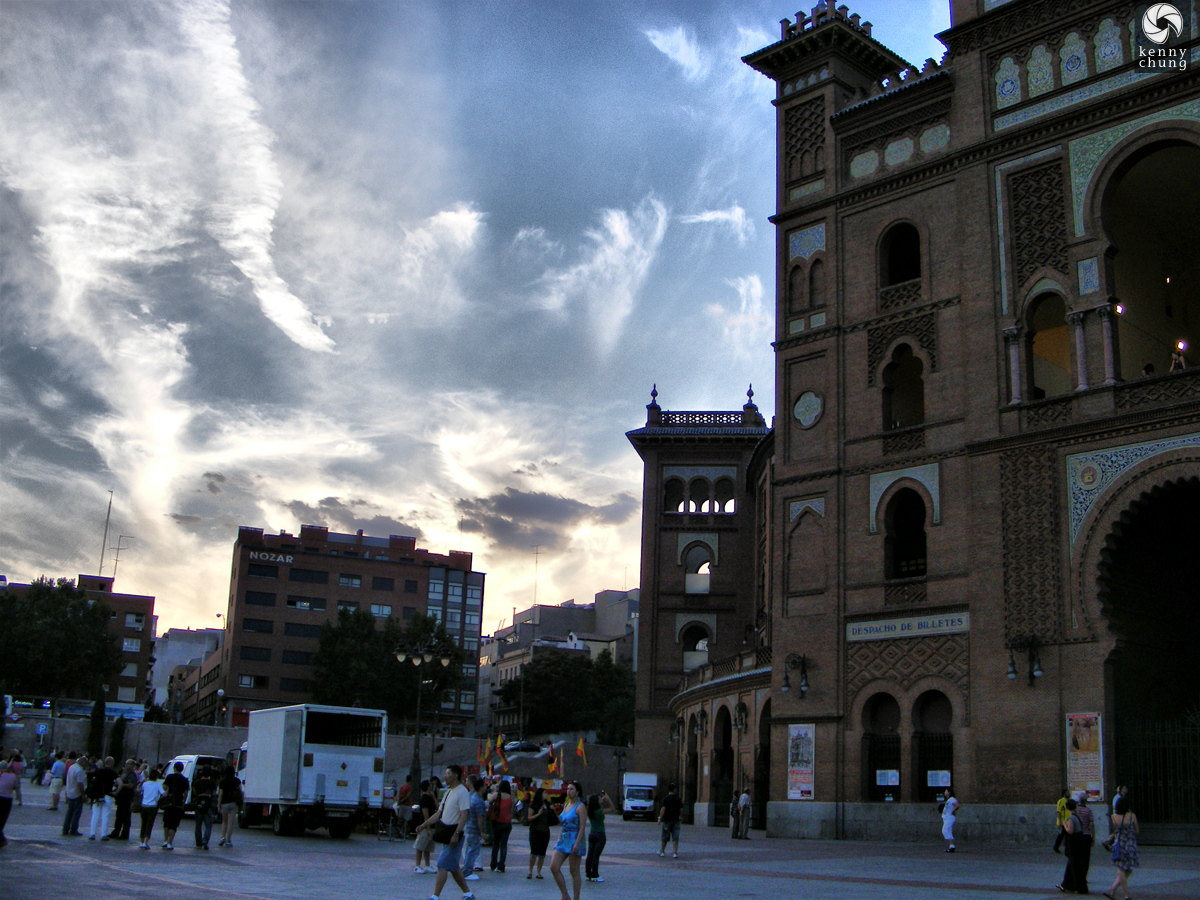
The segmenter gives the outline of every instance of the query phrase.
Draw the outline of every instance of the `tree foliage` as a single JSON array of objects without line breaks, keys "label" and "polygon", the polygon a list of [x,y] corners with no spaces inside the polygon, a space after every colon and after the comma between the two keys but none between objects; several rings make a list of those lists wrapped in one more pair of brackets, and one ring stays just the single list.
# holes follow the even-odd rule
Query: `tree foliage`
[{"label": "tree foliage", "polygon": [[10,693],[56,698],[65,697],[94,697],[98,688],[121,670],[121,648],[117,638],[107,631],[112,609],[100,600],[89,600],[85,592],[65,578],[54,582],[44,577],[33,582],[25,592],[11,590],[0,596],[0,620],[6,624],[0,631],[0,683],[6,684]]},{"label": "tree foliage", "polygon": [[[444,691],[457,688],[463,679],[462,670],[466,655],[439,620],[418,614],[404,625],[390,617],[384,620],[382,628],[377,627],[378,618],[363,609],[350,610],[339,610],[337,622],[324,624],[314,663],[314,696],[317,703],[384,709],[394,721],[415,716],[419,675],[423,676],[422,717],[433,712],[436,700]],[[432,645],[437,648],[437,657],[446,656],[450,661],[444,668],[437,661],[420,667],[397,661],[395,651],[401,643],[410,648]]]},{"label": "tree foliage", "polygon": [[124,748],[127,724],[125,714],[121,713],[113,724],[108,737],[108,756],[112,756],[118,765],[123,765],[125,757]]},{"label": "tree foliage", "polygon": [[103,756],[105,732],[106,704],[103,692],[97,688],[90,716],[87,744],[87,753],[92,760],[102,760]]},{"label": "tree foliage", "polygon": [[587,654],[548,652],[535,655],[523,668],[521,675],[505,683],[497,692],[501,704],[524,710],[526,736],[595,731],[599,743],[624,745],[633,741],[634,677],[629,665],[614,661],[611,653],[605,649],[594,662]]}]

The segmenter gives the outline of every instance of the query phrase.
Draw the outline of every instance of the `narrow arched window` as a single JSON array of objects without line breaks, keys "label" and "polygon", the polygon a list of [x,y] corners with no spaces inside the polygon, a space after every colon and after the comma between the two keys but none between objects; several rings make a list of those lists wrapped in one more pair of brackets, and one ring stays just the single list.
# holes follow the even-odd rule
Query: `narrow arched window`
[{"label": "narrow arched window", "polygon": [[723,514],[733,514],[736,510],[733,479],[724,478],[717,481],[715,488],[715,512]]},{"label": "narrow arched window", "polygon": [[915,226],[909,223],[899,223],[891,228],[885,235],[880,246],[880,287],[888,287],[920,278],[922,269],[921,258],[920,236]]},{"label": "narrow arched window", "polygon": [[1031,337],[1030,369],[1032,388],[1032,399],[1036,400],[1068,394],[1073,389],[1070,358],[1070,345],[1065,304],[1060,295],[1049,293],[1036,298],[1030,307],[1029,318]]},{"label": "narrow arched window", "polygon": [[805,294],[805,278],[802,266],[798,264],[791,268],[787,282],[788,302],[788,307],[791,312],[801,312],[807,309],[808,303]]},{"label": "narrow arched window", "polygon": [[924,576],[927,570],[925,520],[927,510],[919,493],[911,488],[902,488],[892,497],[885,511],[885,578],[898,579]]},{"label": "narrow arched window", "polygon": [[891,361],[883,370],[883,430],[911,427],[925,423],[923,361],[915,356],[910,345],[901,343],[893,353]]},{"label": "narrow arched window", "polygon": [[663,496],[663,511],[667,513],[684,513],[684,497],[685,491],[684,482],[678,478],[671,478],[665,482]]},{"label": "narrow arched window", "polygon": [[685,580],[685,592],[689,594],[709,594],[712,556],[709,548],[702,544],[695,544],[687,550],[684,558]]},{"label": "narrow arched window", "polygon": [[809,272],[808,284],[809,304],[814,308],[826,306],[826,300],[825,296],[826,288],[825,268],[823,263],[819,258],[812,262]]},{"label": "narrow arched window", "polygon": [[693,624],[686,627],[681,634],[680,639],[683,649],[683,670],[688,671],[707,664],[709,653],[708,647],[709,641],[708,631],[702,626],[698,624]]}]

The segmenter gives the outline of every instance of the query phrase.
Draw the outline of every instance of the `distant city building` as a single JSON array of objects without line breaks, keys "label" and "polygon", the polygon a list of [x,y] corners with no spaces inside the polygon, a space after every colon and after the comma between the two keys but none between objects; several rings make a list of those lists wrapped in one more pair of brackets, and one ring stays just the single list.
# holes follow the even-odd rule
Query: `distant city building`
[{"label": "distant city building", "polygon": [[[117,593],[113,591],[114,577],[79,574],[75,586],[87,592],[88,600],[100,600],[112,609],[108,632],[120,642],[122,654],[122,669],[104,685],[107,718],[115,718],[122,714],[129,720],[143,718],[145,705],[150,692],[150,671],[154,661],[155,636],[154,596]],[[59,699],[56,708],[58,715],[89,715],[92,698]],[[13,583],[6,585],[9,593],[24,593],[31,585]]]},{"label": "distant city building", "polygon": [[185,666],[194,660],[199,664],[208,654],[218,650],[223,646],[224,630],[220,628],[192,629],[171,628],[156,638],[154,649],[155,662],[151,672],[151,686],[146,705],[157,704],[167,705],[174,671],[178,666]]},{"label": "distant city building", "polygon": [[444,697],[439,712],[440,729],[450,736],[473,736],[475,728],[478,656],[484,595],[484,573],[472,571],[472,553],[452,550],[446,556],[416,548],[416,538],[395,535],[385,538],[330,532],[324,527],[304,525],[297,537],[287,532],[268,536],[259,528],[241,527],[234,548],[232,577],[223,652],[202,661],[198,670],[185,676],[196,680],[196,700],[184,720],[245,725],[251,710],[313,700],[313,663],[323,623],[336,621],[339,609],[362,609],[376,616],[380,625],[389,617],[405,621],[423,613],[441,620],[467,654],[460,690]]},{"label": "distant city building", "polygon": [[586,653],[593,659],[607,649],[617,661],[626,663],[636,670],[637,627],[640,590],[627,591],[606,590],[596,594],[594,604],[581,605],[572,599],[557,605],[536,605],[515,614],[513,623],[484,639],[480,653],[478,730],[490,734],[500,732],[517,737],[521,712],[518,705],[501,706],[495,695],[501,686],[519,675],[525,664],[538,654],[549,652]]}]

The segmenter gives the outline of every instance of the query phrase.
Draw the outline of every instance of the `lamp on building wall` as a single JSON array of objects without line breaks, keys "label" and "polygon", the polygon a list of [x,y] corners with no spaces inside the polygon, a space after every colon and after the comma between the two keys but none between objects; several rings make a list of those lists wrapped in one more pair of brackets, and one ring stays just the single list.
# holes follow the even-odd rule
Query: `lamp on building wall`
[{"label": "lamp on building wall", "polygon": [[748,728],[748,708],[744,702],[739,702],[736,707],[733,719],[733,727],[737,730],[739,734],[745,733]]},{"label": "lamp on building wall", "polygon": [[702,736],[706,733],[708,721],[708,714],[706,709],[701,708],[697,717],[697,722],[694,729],[694,733],[698,736]]},{"label": "lamp on building wall", "polygon": [[786,657],[782,691],[786,693],[792,689],[788,670],[799,669],[799,685],[800,699],[804,698],[809,689],[806,660],[806,656],[802,654],[791,653]]},{"label": "lamp on building wall", "polygon": [[1040,657],[1036,638],[1022,638],[1013,641],[1010,645],[1010,655],[1007,674],[1008,680],[1015,680],[1018,676],[1014,652],[1022,652],[1028,655],[1028,683],[1032,686],[1044,674],[1040,661]]}]

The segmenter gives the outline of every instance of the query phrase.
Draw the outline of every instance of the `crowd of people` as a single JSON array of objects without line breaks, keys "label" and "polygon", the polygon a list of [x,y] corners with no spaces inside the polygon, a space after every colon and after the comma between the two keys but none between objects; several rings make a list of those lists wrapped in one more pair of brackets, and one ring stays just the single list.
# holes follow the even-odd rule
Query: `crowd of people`
[{"label": "crowd of people", "polygon": [[[43,752],[40,748],[29,781],[49,787],[48,812],[63,811],[62,832],[63,837],[83,837],[84,811],[88,807],[87,839],[94,842],[130,841],[133,813],[140,814],[139,847],[149,850],[158,813],[162,811],[163,850],[174,851],[174,841],[186,808],[195,813],[195,846],[206,851],[215,822],[221,821],[220,846],[232,846],[233,829],[242,800],[241,786],[232,765],[221,769],[203,765],[195,774],[193,785],[183,773],[183,764],[176,762],[169,773],[145,760],[128,758],[120,768],[112,756],[94,759],[76,751],[53,750]],[[2,832],[13,803],[23,805],[19,784],[29,771],[20,752],[12,750],[0,765],[0,847],[6,843]]]}]

